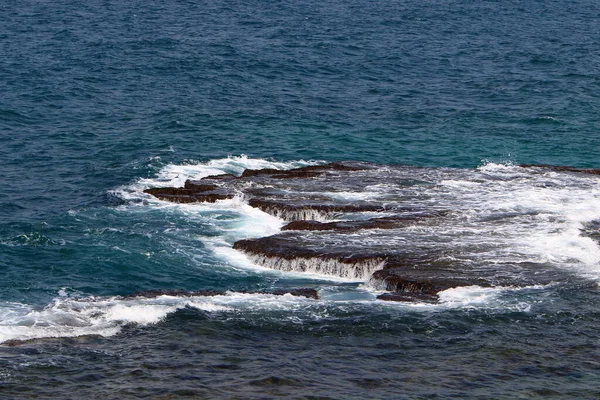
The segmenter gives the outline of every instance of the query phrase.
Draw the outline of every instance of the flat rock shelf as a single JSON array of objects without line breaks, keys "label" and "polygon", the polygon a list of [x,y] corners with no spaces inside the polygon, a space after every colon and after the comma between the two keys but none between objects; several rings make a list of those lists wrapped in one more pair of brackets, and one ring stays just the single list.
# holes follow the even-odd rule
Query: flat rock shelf
[{"label": "flat rock shelf", "polygon": [[437,302],[440,291],[462,286],[500,287],[518,287],[549,283],[570,278],[565,271],[508,245],[536,230],[537,218],[543,211],[505,207],[500,203],[488,206],[509,191],[538,186],[557,174],[577,176],[595,174],[595,171],[564,167],[526,165],[513,167],[511,174],[493,173],[481,169],[473,170],[408,167],[354,162],[339,162],[285,170],[267,169],[248,169],[238,176],[227,174],[210,176],[197,180],[188,180],[182,188],[149,188],[145,192],[162,200],[179,203],[214,202],[241,196],[249,205],[286,221],[280,233],[267,237],[239,240],[233,244],[233,248],[247,254],[253,262],[262,266],[283,271],[304,272],[358,280],[383,293],[378,296],[380,300]]}]

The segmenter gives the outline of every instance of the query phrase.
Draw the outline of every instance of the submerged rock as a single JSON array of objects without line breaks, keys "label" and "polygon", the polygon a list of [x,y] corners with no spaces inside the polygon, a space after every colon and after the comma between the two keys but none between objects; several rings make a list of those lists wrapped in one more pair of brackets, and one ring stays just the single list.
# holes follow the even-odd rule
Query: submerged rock
[{"label": "submerged rock", "polygon": [[236,292],[210,290],[190,291],[170,289],[162,289],[141,291],[119,297],[122,299],[143,298],[155,298],[161,296],[192,297],[206,297],[224,295],[230,293],[253,294],[265,294],[281,296],[288,294],[299,297],[302,297],[314,299],[319,299],[318,293],[315,289],[309,288],[300,288],[296,289],[267,291],[234,291]]}]

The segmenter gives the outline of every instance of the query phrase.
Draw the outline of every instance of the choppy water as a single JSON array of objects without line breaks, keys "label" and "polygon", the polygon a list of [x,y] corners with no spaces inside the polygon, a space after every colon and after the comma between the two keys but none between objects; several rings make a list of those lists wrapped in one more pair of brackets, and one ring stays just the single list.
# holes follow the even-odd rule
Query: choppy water
[{"label": "choppy water", "polygon": [[[517,398],[598,398],[600,375],[598,330],[600,183],[598,176],[517,166],[525,162],[599,168],[599,7],[595,2],[445,1],[345,1],[190,2],[30,1],[0,4],[0,177],[0,397],[5,398]],[[275,189],[347,202],[368,202],[451,211],[447,219],[387,232],[365,232],[343,245],[399,248],[459,261],[475,270],[501,272],[491,286],[470,285],[441,291],[439,303],[376,301],[377,290],[364,281],[264,268],[231,247],[236,240],[277,234],[285,221],[249,206],[244,196],[209,204],[172,204],[142,193],[147,187],[180,186],[188,179],[261,168],[287,169],[338,160],[370,162],[375,169],[359,178],[317,188],[292,184]],[[139,290],[232,291],[215,296],[126,297]],[[321,300],[253,293],[300,287],[317,288]],[[308,245],[339,246],[334,236],[316,236]]]}]

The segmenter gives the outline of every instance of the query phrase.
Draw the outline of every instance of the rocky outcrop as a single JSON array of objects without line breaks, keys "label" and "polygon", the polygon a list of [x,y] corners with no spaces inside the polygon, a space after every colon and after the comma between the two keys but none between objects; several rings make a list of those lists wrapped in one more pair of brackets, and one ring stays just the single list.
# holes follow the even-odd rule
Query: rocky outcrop
[{"label": "rocky outcrop", "polygon": [[[365,163],[330,163],[286,170],[268,169],[247,169],[239,176],[224,174],[186,182],[183,188],[152,188],[144,192],[163,200],[181,203],[200,202],[213,202],[232,198],[236,195],[244,196],[249,205],[288,222],[279,234],[262,238],[241,240],[234,243],[233,248],[246,254],[254,263],[276,270],[319,274],[364,281],[372,287],[386,293],[379,296],[381,300],[435,302],[439,292],[457,286],[519,285],[552,282],[557,276],[536,265],[516,262],[481,264],[462,254],[461,249],[432,233],[433,238],[424,237],[424,244],[416,244],[405,240],[406,232],[439,226],[451,229],[454,223],[464,223],[454,210],[440,209],[437,201],[431,202],[420,192],[419,202],[413,202],[412,186],[419,185],[427,190],[433,186],[426,171],[408,167],[403,176],[395,175],[392,167],[381,168]],[[600,170],[553,166],[523,165],[524,168],[537,167],[554,171],[593,174],[600,174]],[[309,292],[295,292],[291,294],[314,298],[318,297],[310,288]],[[380,185],[385,185],[384,197],[370,191]],[[474,239],[469,251],[475,253],[483,251]],[[596,227],[591,227],[589,236],[598,236]],[[480,222],[494,224],[496,220],[488,217]],[[500,221],[508,216],[502,214]]]},{"label": "rocky outcrop", "polygon": [[[373,165],[361,163],[331,163],[286,170],[267,169],[245,170],[239,177],[229,174],[210,176],[194,181],[188,180],[182,188],[151,188],[144,192],[162,200],[180,203],[211,202],[233,198],[236,193],[246,196],[249,205],[270,214],[290,222],[282,228],[282,234],[262,238],[237,241],[232,247],[249,256],[256,264],[283,271],[303,272],[366,281],[375,286],[394,293],[426,294],[434,292],[434,286],[426,281],[405,281],[401,285],[402,277],[384,269],[390,256],[389,252],[378,249],[369,250],[354,246],[324,245],[317,240],[310,243],[301,235],[294,234],[295,231],[330,232],[343,236],[335,239],[344,242],[343,235],[356,233],[365,230],[391,230],[422,223],[444,217],[445,211],[431,211],[407,207],[390,210],[384,202],[354,201],[346,202],[326,197],[314,189],[309,195],[288,196],[289,188],[311,188],[310,184],[315,180],[315,188],[322,188],[321,182],[332,182],[343,181],[357,172],[373,169]],[[146,296],[172,295],[185,296],[216,295],[221,293],[212,291],[191,292],[169,291],[152,291],[135,294],[131,296]],[[368,212],[393,214],[367,219],[328,221],[340,215],[355,215]],[[297,291],[291,294],[315,298],[317,293]]]}]

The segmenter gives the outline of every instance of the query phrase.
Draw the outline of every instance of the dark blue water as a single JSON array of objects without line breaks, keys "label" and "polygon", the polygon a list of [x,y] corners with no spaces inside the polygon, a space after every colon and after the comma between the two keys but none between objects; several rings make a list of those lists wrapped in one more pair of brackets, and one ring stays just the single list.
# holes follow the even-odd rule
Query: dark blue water
[{"label": "dark blue water", "polygon": [[[536,163],[600,168],[597,156],[600,150],[600,6],[594,1],[331,1],[89,1],[83,2],[26,0],[0,3],[0,178],[0,398],[362,398],[598,398],[600,376],[598,326],[599,236],[583,237],[576,228],[600,218],[598,177],[530,177],[520,186],[524,172],[510,165]],[[278,223],[237,203],[223,206],[169,206],[142,196],[143,188],[184,182],[186,178],[258,167],[290,168],[316,162],[344,160],[452,169],[436,186],[460,178],[472,183],[516,180],[518,185],[486,190],[482,207],[495,210],[505,202],[519,212],[539,205],[544,235],[520,225],[501,225],[520,234],[498,238],[510,250],[534,243],[537,256],[567,272],[568,280],[547,286],[464,294],[439,306],[383,304],[358,284],[245,267],[228,249],[235,240],[275,233]],[[257,291],[312,286],[323,294],[320,301],[252,295],[202,299],[120,300],[117,296],[153,289]],[[479,205],[464,189],[448,190],[436,200],[441,203]],[[476,167],[481,175],[463,177]]]}]

